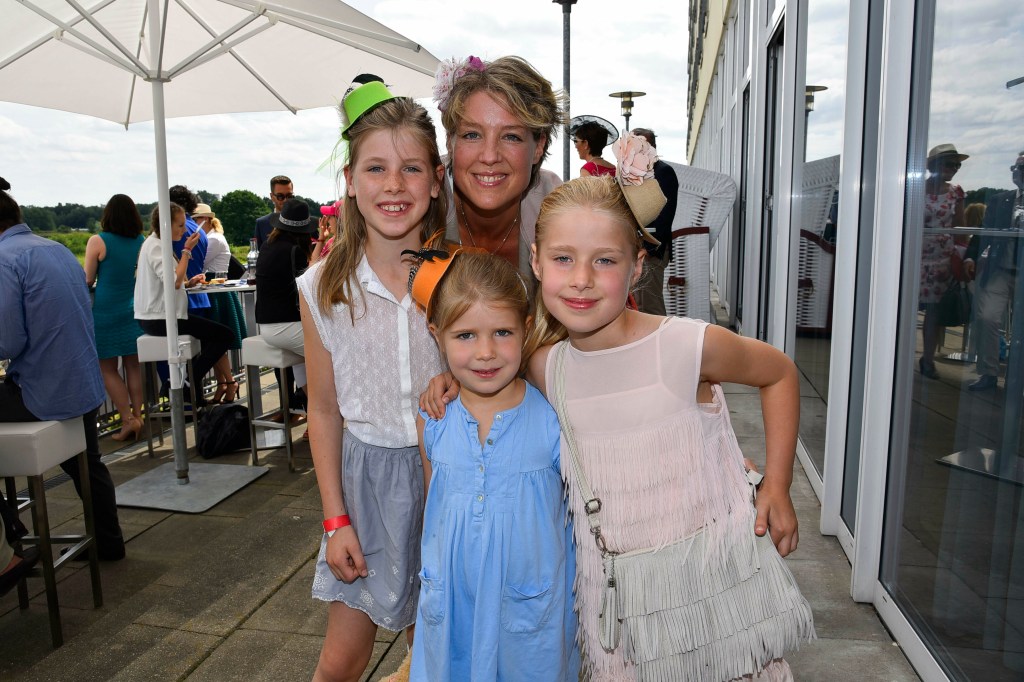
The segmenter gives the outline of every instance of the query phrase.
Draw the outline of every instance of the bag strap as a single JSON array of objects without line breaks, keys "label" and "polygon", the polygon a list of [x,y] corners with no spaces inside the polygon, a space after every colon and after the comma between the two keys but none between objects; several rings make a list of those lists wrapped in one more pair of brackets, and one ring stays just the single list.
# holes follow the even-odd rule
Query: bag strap
[{"label": "bag strap", "polygon": [[582,496],[589,526],[598,548],[603,556],[617,554],[609,551],[601,531],[599,515],[602,505],[600,498],[595,496],[584,473],[580,460],[572,426],[568,416],[564,386],[564,360],[569,341],[565,340],[555,348],[555,361],[552,391],[555,407],[569,454],[575,477]]}]

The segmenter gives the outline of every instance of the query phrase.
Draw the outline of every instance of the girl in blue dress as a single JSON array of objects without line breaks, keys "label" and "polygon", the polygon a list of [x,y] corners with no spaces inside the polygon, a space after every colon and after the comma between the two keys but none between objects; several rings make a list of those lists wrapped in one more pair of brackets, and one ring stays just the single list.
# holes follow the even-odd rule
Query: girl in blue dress
[{"label": "girl in blue dress", "polygon": [[516,269],[504,259],[486,253],[458,251],[451,258],[441,252],[428,253],[413,281],[413,298],[427,309],[428,325],[453,375],[461,382],[461,391],[440,420],[418,416],[421,452],[428,489],[423,526],[421,585],[410,679],[437,681],[528,680],[532,682],[578,680],[579,666],[572,588],[575,566],[571,529],[559,466],[559,425],[555,413],[540,392],[521,378],[523,341],[530,322],[527,288]]}]

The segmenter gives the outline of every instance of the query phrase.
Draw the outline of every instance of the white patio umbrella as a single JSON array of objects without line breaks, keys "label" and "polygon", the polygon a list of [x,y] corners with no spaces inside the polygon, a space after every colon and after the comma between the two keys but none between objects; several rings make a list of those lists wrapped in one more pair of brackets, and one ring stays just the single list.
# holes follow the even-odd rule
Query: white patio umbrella
[{"label": "white patio umbrella", "polygon": [[[417,44],[337,0],[288,0],[284,2],[255,2],[248,0],[0,0],[0,100],[96,116],[124,125],[142,121],[155,121],[156,175],[161,216],[169,213],[165,118],[204,114],[305,109],[335,105],[356,74],[371,72],[382,77],[394,94],[415,97],[429,96],[438,59]],[[184,363],[171,362],[171,399],[175,466],[179,483],[188,483],[182,392]],[[173,270],[170,229],[161,235],[163,245],[165,300],[169,358],[180,359],[173,301]]]}]

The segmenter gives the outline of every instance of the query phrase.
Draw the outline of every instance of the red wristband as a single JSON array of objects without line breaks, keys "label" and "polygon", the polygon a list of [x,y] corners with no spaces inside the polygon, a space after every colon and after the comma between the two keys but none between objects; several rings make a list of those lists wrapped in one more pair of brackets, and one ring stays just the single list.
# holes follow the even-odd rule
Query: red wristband
[{"label": "red wristband", "polygon": [[343,527],[351,525],[350,519],[348,515],[340,515],[323,521],[324,532],[329,533]]}]

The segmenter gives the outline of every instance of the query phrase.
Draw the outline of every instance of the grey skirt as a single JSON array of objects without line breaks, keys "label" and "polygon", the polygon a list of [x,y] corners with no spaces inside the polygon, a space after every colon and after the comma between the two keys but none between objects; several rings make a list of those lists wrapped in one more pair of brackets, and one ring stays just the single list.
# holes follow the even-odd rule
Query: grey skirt
[{"label": "grey skirt", "polygon": [[398,631],[414,623],[419,593],[420,549],[424,500],[423,470],[418,447],[386,448],[363,443],[346,430],[343,435],[342,456],[342,481],[345,507],[358,538],[367,564],[368,576],[346,583],[335,578],[325,559],[327,535],[322,538],[312,589],[313,598],[329,602],[338,601],[368,614],[373,622],[390,630]]}]

